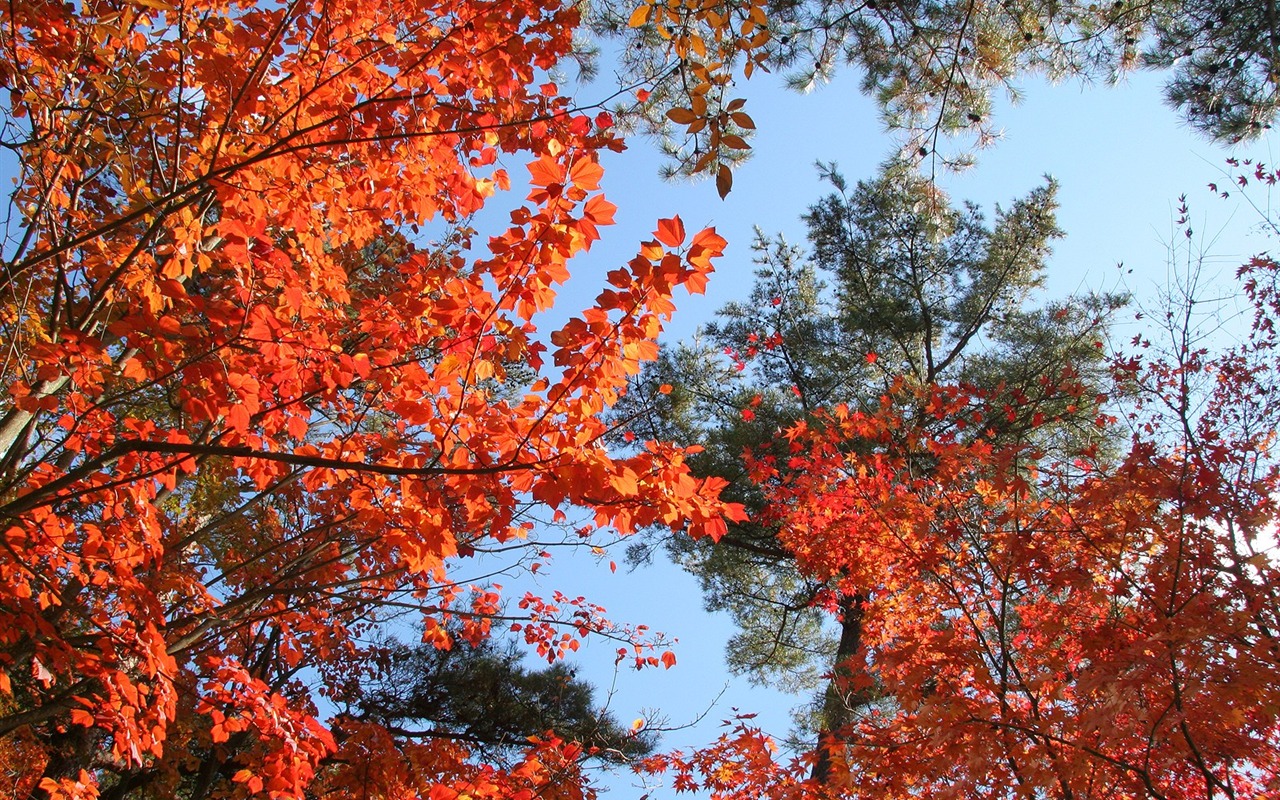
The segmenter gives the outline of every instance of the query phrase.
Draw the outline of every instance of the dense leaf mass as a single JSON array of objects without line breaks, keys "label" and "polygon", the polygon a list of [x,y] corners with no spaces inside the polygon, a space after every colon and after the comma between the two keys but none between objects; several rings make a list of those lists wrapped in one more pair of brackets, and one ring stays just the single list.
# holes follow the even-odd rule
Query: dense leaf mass
[{"label": "dense leaf mass", "polygon": [[[478,643],[503,609],[497,587],[468,585],[457,560],[501,544],[520,550],[539,506],[555,516],[576,505],[592,530],[659,524],[715,536],[724,526],[716,482],[690,478],[681,449],[657,443],[624,459],[606,452],[599,413],[649,357],[678,287],[701,289],[724,240],[667,219],[633,261],[612,272],[596,303],[547,336],[532,324],[568,276],[568,259],[590,247],[615,210],[600,192],[599,150],[620,147],[607,116],[577,112],[545,76],[570,49],[580,13],[571,3],[420,0],[259,3],[149,0],[74,4],[37,0],[0,7],[4,145],[19,158],[0,279],[0,521],[0,737],[16,762],[15,793],[40,797],[387,796],[572,796],[590,792],[576,770],[584,746],[542,730],[509,764],[490,763],[447,737],[406,739],[387,726],[326,712],[349,701],[378,656],[371,630],[391,613],[416,612],[432,647],[450,646],[449,621],[463,612],[462,635]],[[640,633],[613,625],[583,598],[526,596],[509,615],[536,653],[555,661],[593,632],[620,638],[643,664],[660,662]],[[478,243],[471,216],[512,183],[528,186],[505,225]]]}]

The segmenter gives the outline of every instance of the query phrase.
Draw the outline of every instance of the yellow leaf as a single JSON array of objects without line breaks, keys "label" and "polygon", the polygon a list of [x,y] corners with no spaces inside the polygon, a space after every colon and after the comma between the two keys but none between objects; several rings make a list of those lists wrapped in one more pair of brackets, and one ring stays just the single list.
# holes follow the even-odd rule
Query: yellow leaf
[{"label": "yellow leaf", "polygon": [[635,9],[628,20],[628,26],[632,28],[642,27],[648,20],[650,15],[651,9],[648,3],[644,3]]}]

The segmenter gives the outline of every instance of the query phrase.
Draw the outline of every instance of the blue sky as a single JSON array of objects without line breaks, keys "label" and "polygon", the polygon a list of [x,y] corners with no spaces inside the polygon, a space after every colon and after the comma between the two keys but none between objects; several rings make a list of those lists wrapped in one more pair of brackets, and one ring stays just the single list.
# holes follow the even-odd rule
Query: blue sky
[{"label": "blue sky", "polygon": [[[1059,226],[1066,231],[1050,262],[1046,297],[1090,290],[1131,292],[1141,306],[1153,307],[1191,257],[1203,256],[1210,290],[1232,295],[1234,269],[1250,256],[1277,244],[1251,232],[1260,220],[1238,193],[1223,201],[1206,188],[1209,182],[1224,184],[1225,159],[1233,155],[1273,163],[1274,137],[1230,151],[1194,135],[1161,100],[1161,74],[1137,73],[1117,87],[1026,81],[1021,104],[1000,103],[996,115],[1006,134],[994,147],[979,153],[977,166],[965,173],[942,175],[941,182],[954,201],[973,200],[987,211],[1027,192],[1049,174],[1060,182]],[[857,93],[855,76],[849,72],[806,96],[786,92],[777,76],[759,75],[741,92],[758,127],[753,159],[736,172],[733,193],[722,203],[711,183],[668,183],[657,178],[660,159],[652,143],[636,137],[627,152],[606,158],[605,193],[619,208],[616,225],[590,253],[571,264],[574,276],[552,316],[568,315],[588,303],[610,268],[630,258],[659,218],[678,213],[690,231],[712,224],[731,242],[704,297],[682,298],[666,341],[689,337],[727,301],[745,297],[751,286],[750,245],[755,227],[803,243],[802,212],[825,191],[813,167],[815,160],[836,161],[849,180],[868,177],[896,146],[883,129],[872,103]],[[708,743],[732,709],[761,713],[756,722],[779,737],[787,734],[790,708],[805,699],[731,680],[723,658],[724,643],[733,631],[727,619],[702,611],[702,598],[693,579],[668,564],[611,574],[606,563],[585,556],[558,559],[537,579],[542,589],[584,594],[605,606],[615,619],[645,623],[680,639],[674,670],[614,674],[612,644],[586,647],[577,657],[583,675],[604,689],[617,686],[609,707],[624,723],[655,707],[674,724],[689,722],[715,704],[701,725],[666,736],[665,747]],[[1128,315],[1117,324],[1116,341],[1122,343],[1148,325]],[[1180,194],[1188,197],[1191,238],[1175,225]],[[617,777],[615,797],[637,796],[625,776]],[[1230,303],[1208,313],[1231,316]]]}]

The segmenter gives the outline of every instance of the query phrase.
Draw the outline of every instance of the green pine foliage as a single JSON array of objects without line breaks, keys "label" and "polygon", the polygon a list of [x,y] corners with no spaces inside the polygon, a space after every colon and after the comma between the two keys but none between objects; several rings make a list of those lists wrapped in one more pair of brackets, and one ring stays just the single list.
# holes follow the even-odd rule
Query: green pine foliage
[{"label": "green pine foliage", "polygon": [[551,735],[583,744],[594,758],[611,763],[624,763],[650,753],[656,744],[651,736],[629,730],[596,704],[594,688],[564,662],[533,669],[524,663],[524,651],[513,641],[502,647],[487,638],[474,645],[457,636],[451,649],[439,649],[428,643],[390,645],[385,649],[377,679],[364,685],[354,711],[359,718],[376,721],[396,735],[411,739],[445,738],[459,740],[485,757],[497,760],[517,756],[528,746],[529,738]]},{"label": "green pine foliage", "polygon": [[[730,104],[742,102],[734,83],[757,68],[781,73],[790,87],[806,93],[848,67],[856,72],[863,93],[877,101],[887,127],[906,133],[902,153],[963,168],[972,162],[974,150],[997,141],[1001,130],[992,110],[1002,95],[1018,100],[1021,81],[1033,76],[1113,84],[1138,67],[1166,72],[1166,98],[1192,127],[1212,139],[1232,143],[1258,137],[1271,127],[1280,108],[1280,17],[1275,0],[1018,0],[996,3],[967,0],[746,0],[679,7],[678,22],[627,26],[636,1],[598,0],[587,7],[596,34],[624,39],[618,54],[621,80],[646,88],[643,102],[618,107],[621,118],[658,137],[671,160],[670,174],[696,174],[747,157],[749,150],[723,147],[718,137],[726,132],[750,140],[752,126],[721,131],[713,122],[732,117]],[[673,44],[678,34],[718,42],[716,25],[752,30],[751,12],[764,10],[768,36],[741,37],[735,46],[700,57]],[[958,148],[943,141],[954,135]]]},{"label": "green pine foliage", "polygon": [[[748,301],[727,304],[694,341],[667,349],[658,363],[643,375],[618,412],[636,436],[703,445],[696,469],[728,479],[730,498],[757,512],[768,502],[770,487],[747,479],[744,451],[785,461],[788,445],[782,432],[791,424],[840,403],[868,410],[878,407],[895,385],[964,385],[1006,411],[983,433],[1004,440],[1030,441],[1043,452],[1105,446],[1094,423],[1107,373],[1101,347],[1109,318],[1126,298],[1091,293],[1037,305],[1053,240],[1063,236],[1055,221],[1057,186],[1049,180],[988,218],[975,205],[952,206],[937,188],[904,163],[894,161],[872,179],[852,186],[829,164],[820,168],[834,190],[808,210],[808,250],[759,234],[756,243],[756,283]],[[731,669],[758,682],[797,691],[828,688],[833,666],[856,650],[858,634],[854,597],[832,599],[830,588],[801,573],[771,526],[753,518],[733,525],[718,545],[677,537],[634,544],[631,557],[643,560],[661,547],[700,580],[708,609],[726,612],[738,626],[726,657]],[[830,731],[847,722],[851,704],[875,701],[875,691],[853,699],[826,691],[807,726]],[[919,409],[899,409],[908,426],[944,425]],[[1067,379],[1092,388],[1081,397],[1066,398],[1052,388]],[[832,631],[829,610],[845,620],[842,631]]]}]

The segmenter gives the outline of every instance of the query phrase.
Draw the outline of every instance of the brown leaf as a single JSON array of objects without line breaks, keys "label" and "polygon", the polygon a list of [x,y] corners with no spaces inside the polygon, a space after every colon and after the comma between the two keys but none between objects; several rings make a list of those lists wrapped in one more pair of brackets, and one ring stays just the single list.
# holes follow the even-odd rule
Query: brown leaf
[{"label": "brown leaf", "polygon": [[691,110],[683,108],[673,108],[668,111],[666,115],[672,122],[683,125],[688,125],[696,121],[698,118]]},{"label": "brown leaf", "polygon": [[717,190],[721,199],[725,198],[731,190],[733,179],[732,172],[729,166],[721,164],[716,179]]}]

